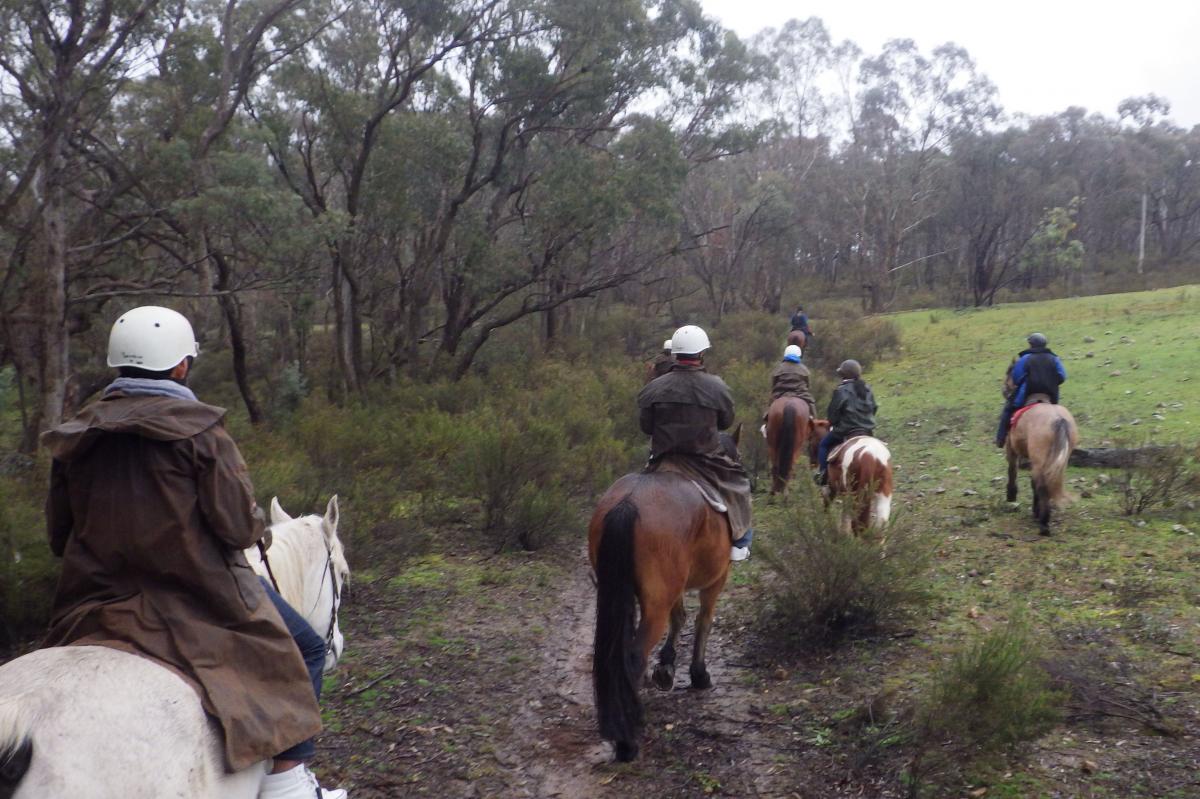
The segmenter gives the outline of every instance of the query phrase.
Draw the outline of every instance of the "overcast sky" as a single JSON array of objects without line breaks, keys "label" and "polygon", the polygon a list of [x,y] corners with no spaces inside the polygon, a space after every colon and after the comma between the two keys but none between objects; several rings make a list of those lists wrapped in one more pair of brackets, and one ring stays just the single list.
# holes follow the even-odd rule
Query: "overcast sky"
[{"label": "overcast sky", "polygon": [[745,38],[768,26],[777,27],[790,18],[821,17],[835,42],[850,39],[872,54],[886,39],[913,38],[924,53],[947,40],[965,47],[998,90],[1000,102],[1008,113],[1049,114],[1077,105],[1115,118],[1119,101],[1127,97],[1154,93],[1171,101],[1171,119],[1187,128],[1200,123],[1200,0],[1145,0],[1121,3],[1106,0],[842,0],[700,0],[706,11]]}]

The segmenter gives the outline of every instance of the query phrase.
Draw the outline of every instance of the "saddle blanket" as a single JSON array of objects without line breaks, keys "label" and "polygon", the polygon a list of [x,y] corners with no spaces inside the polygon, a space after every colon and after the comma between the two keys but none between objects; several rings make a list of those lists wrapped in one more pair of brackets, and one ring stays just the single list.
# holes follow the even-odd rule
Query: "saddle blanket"
[{"label": "saddle blanket", "polygon": [[1009,431],[1014,430],[1020,418],[1031,408],[1040,403],[1034,403],[1025,405],[1014,412],[1009,424]]}]

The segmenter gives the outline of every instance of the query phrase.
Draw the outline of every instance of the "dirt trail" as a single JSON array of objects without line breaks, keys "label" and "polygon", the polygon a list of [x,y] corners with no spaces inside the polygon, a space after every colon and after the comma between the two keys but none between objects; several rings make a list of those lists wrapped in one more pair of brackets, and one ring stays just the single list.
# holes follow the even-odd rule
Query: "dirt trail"
[{"label": "dirt trail", "polygon": [[728,592],[722,596],[708,650],[708,663],[714,686],[710,691],[696,692],[686,687],[696,601],[689,602],[689,620],[679,644],[680,658],[674,691],[660,692],[646,682],[641,692],[647,707],[647,727],[641,759],[630,766],[613,765],[611,747],[597,736],[592,696],[591,665],[595,594],[585,556],[582,552],[568,582],[560,588],[555,608],[546,616],[546,648],[536,684],[541,686],[518,712],[511,756],[525,761],[520,766],[527,776],[528,797],[582,797],[639,795],[668,796],[703,796],[718,782],[724,795],[775,797],[795,795],[777,786],[778,770],[771,761],[780,754],[780,742],[767,730],[774,722],[754,717],[755,703],[764,700],[742,678],[747,668],[737,663],[737,630],[730,627],[731,613],[723,612],[732,600]]}]

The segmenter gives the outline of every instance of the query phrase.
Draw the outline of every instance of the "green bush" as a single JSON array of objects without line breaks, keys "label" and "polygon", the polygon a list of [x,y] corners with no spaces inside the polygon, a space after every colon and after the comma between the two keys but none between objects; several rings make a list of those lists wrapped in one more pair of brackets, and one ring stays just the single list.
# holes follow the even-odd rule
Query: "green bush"
[{"label": "green bush", "polygon": [[1039,648],[1024,617],[1017,614],[1004,625],[987,632],[955,653],[935,676],[926,701],[920,710],[918,725],[921,737],[930,747],[939,747],[948,740],[986,750],[999,748],[1036,737],[1045,731],[1060,718],[1064,696],[1051,688],[1051,679],[1039,662]]},{"label": "green bush", "polygon": [[0,650],[34,640],[45,632],[59,568],[58,562],[49,549],[43,512],[46,486],[44,465],[39,465],[32,470],[0,480]]},{"label": "green bush", "polygon": [[793,504],[791,523],[776,531],[758,547],[774,578],[769,587],[770,601],[762,623],[781,641],[799,649],[815,646],[832,646],[848,636],[872,633],[905,620],[929,603],[927,571],[931,548],[922,535],[902,518],[894,518],[882,539],[843,534],[836,508],[827,509],[810,481],[798,480],[792,482],[791,496]]}]

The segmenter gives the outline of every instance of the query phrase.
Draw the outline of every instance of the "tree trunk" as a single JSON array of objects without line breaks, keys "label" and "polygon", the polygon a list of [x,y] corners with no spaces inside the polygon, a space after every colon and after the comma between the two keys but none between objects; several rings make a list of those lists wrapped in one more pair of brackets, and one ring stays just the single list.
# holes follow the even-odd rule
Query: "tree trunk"
[{"label": "tree trunk", "polygon": [[233,366],[235,380],[247,410],[250,422],[256,425],[264,422],[264,416],[259,403],[254,393],[247,366],[247,351],[240,303],[236,295],[232,293],[232,271],[226,258],[221,253],[211,252],[212,259],[217,266],[218,278],[216,286],[219,292],[218,301],[229,331]]},{"label": "tree trunk", "polygon": [[40,390],[41,395],[39,426],[43,430],[56,426],[62,421],[69,367],[69,335],[66,324],[67,246],[66,192],[62,182],[67,168],[62,137],[57,137],[50,145],[50,153],[41,173],[42,218],[45,241],[45,261],[42,278]]}]

